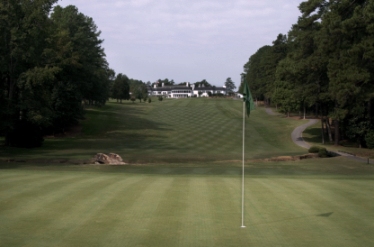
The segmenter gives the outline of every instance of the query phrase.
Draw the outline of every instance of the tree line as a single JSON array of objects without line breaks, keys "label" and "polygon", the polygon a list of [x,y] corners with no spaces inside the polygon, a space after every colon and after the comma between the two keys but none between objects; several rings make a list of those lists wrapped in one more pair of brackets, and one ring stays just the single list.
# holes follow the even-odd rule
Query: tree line
[{"label": "tree line", "polygon": [[121,74],[116,75],[109,67],[100,37],[100,33],[93,19],[79,12],[75,6],[68,6],[64,8],[60,6],[55,6],[57,0],[0,0],[0,30],[1,34],[0,47],[0,136],[5,136],[5,146],[32,147],[41,145],[45,134],[63,133],[66,129],[76,124],[83,118],[84,110],[84,105],[104,105],[108,98],[128,99],[131,88],[136,91],[139,83]]},{"label": "tree line", "polygon": [[298,19],[297,23],[293,24],[287,35],[279,34],[271,46],[263,46],[256,53],[252,55],[244,66],[242,82],[239,91],[243,88],[243,83],[248,83],[254,98],[275,106],[282,112],[286,114],[296,111],[314,111],[316,115],[321,116],[323,143],[326,137],[337,146],[342,139],[354,140],[360,146],[374,147],[374,81],[374,2],[367,0],[343,0],[339,1],[317,0],[303,1],[299,6],[301,15]]}]

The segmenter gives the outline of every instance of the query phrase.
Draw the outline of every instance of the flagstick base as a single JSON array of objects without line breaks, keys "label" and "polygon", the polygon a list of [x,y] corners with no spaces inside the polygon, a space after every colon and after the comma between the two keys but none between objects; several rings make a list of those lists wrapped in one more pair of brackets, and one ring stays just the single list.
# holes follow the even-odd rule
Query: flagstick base
[{"label": "flagstick base", "polygon": [[241,228],[246,228],[246,226],[242,225]]}]

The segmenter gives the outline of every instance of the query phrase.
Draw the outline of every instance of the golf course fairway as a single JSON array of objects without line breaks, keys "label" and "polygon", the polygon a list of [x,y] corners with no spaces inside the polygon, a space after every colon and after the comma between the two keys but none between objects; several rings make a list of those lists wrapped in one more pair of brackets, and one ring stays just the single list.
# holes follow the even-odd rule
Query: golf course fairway
[{"label": "golf course fairway", "polygon": [[[241,228],[241,122],[241,101],[224,99],[185,99],[146,103],[108,103],[106,107],[88,109],[79,134],[60,138],[48,138],[40,149],[21,149],[0,147],[0,246],[296,246],[374,246],[374,167],[340,157],[294,161],[269,162],[265,159],[272,157],[301,155],[307,152],[292,142],[290,134],[295,127],[305,122],[269,115],[261,108],[254,110],[246,121],[246,158],[244,228]],[[98,152],[112,152],[120,154],[128,165],[116,166],[89,164],[85,162]]]}]

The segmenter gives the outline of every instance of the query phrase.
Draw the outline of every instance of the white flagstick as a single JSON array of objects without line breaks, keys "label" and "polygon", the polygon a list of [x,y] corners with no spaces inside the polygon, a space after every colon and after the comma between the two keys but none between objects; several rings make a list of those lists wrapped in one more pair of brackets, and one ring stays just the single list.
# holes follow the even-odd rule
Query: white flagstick
[{"label": "white flagstick", "polygon": [[245,228],[244,221],[244,167],[245,149],[245,101],[243,101],[243,154],[242,171],[242,223],[241,228]]}]

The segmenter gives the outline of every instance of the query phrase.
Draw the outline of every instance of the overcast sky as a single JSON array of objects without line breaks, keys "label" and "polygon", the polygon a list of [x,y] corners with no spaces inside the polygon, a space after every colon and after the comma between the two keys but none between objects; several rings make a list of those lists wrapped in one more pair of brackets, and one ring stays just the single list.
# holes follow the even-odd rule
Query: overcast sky
[{"label": "overcast sky", "polygon": [[261,47],[265,45],[271,45],[279,33],[287,34],[291,27],[300,15],[298,5],[304,0],[104,0],[61,0],[57,3],[62,6],[75,5],[81,13],[93,18],[98,28],[102,33],[100,37],[105,40],[103,44],[110,67],[117,73],[122,73],[131,78],[154,82],[159,79],[172,79],[177,83],[188,81],[192,83],[206,79],[209,83],[221,87],[229,76],[238,87],[240,83],[240,75],[243,71],[243,66],[254,53]]}]

